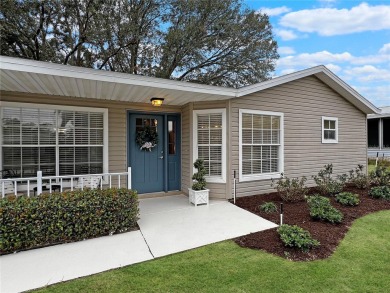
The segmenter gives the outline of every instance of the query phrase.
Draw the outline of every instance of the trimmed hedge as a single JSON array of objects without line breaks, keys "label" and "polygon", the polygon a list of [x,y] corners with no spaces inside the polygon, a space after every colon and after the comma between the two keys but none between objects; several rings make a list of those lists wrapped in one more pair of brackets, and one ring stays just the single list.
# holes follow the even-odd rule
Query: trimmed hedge
[{"label": "trimmed hedge", "polygon": [[0,200],[0,254],[4,254],[22,250],[75,241],[132,230],[136,227],[139,214],[137,191],[113,188],[113,189],[98,190],[100,189],[47,194],[29,198],[24,196],[16,197],[12,196]]}]

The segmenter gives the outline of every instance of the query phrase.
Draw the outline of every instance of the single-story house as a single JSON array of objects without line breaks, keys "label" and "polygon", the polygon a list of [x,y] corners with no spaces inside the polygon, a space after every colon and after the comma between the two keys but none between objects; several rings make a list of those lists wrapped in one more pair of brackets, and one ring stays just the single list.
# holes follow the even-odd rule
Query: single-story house
[{"label": "single-story house", "polygon": [[[1,56],[0,118],[0,170],[10,170],[20,176],[29,176],[42,169],[43,175],[92,174],[98,172],[124,172],[130,165],[132,169],[132,185],[140,194],[182,192],[188,194],[188,188],[192,185],[193,163],[198,157],[204,159],[207,171],[207,185],[213,198],[232,198],[234,173],[237,179],[237,196],[246,196],[272,191],[271,178],[279,178],[283,172],[288,177],[305,176],[309,178],[320,170],[325,164],[332,163],[336,174],[347,172],[358,164],[367,165],[367,115],[380,113],[377,108],[324,66],[318,66],[238,89],[220,87],[62,65]],[[149,129],[155,129],[159,137],[153,137],[154,147],[141,147],[146,141],[141,138]],[[156,98],[153,103],[163,103],[159,107],[151,105],[151,98]]]},{"label": "single-story house", "polygon": [[369,114],[367,118],[368,118],[367,126],[368,144],[368,157],[390,157],[390,106],[386,107],[380,107],[380,113],[374,114]]}]

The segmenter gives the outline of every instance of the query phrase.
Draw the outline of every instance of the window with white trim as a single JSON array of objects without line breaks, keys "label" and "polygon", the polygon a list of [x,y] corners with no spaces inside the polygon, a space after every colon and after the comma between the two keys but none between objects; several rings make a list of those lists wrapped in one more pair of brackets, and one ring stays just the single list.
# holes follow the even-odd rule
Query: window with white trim
[{"label": "window with white trim", "polygon": [[283,171],[283,113],[268,112],[240,109],[239,125],[240,129],[239,141],[240,147],[240,181],[247,181],[271,178],[281,174]]},{"label": "window with white trim", "polygon": [[33,108],[27,104],[18,107],[8,106],[0,107],[1,121],[1,153],[2,163],[1,168],[4,172],[3,176],[10,175],[18,177],[34,177],[40,169],[45,176],[56,175],[64,175],[102,173],[104,160],[104,132],[105,128],[104,109],[74,110],[68,107],[61,108],[61,106],[51,107],[45,106]]},{"label": "window with white trim", "polygon": [[225,134],[226,130],[226,116],[225,118],[226,113],[225,109],[216,109],[212,110],[194,110],[194,161],[198,158],[203,159],[207,173],[205,178],[209,182],[225,182],[225,164],[226,142]]},{"label": "window with white trim", "polygon": [[332,117],[327,117],[323,116],[322,119],[322,143],[338,143],[338,118]]}]

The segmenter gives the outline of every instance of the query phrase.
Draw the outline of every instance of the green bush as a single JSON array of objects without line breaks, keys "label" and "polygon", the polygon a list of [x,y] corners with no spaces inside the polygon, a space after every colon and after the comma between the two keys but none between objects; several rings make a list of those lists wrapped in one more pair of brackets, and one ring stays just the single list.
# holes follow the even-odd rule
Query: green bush
[{"label": "green bush", "polygon": [[285,246],[289,247],[293,247],[301,249],[306,252],[313,247],[319,246],[320,242],[312,238],[309,232],[296,225],[291,226],[291,225],[284,224],[279,227],[277,231],[278,231],[281,240]]},{"label": "green bush", "polygon": [[343,205],[350,206],[355,206],[359,205],[360,201],[359,196],[360,195],[349,192],[343,192],[336,195],[336,201]]},{"label": "green bush", "polygon": [[272,202],[265,202],[265,203],[259,206],[259,209],[265,212],[266,213],[272,213],[277,212],[277,208],[275,204]]},{"label": "green bush", "polygon": [[382,199],[386,199],[390,200],[390,187],[388,186],[378,186],[370,189],[369,194],[371,196],[375,198]]},{"label": "green bush", "polygon": [[85,189],[87,190],[60,193],[46,194],[29,198],[25,196],[2,198],[0,202],[0,254],[50,245],[81,240],[130,230],[136,227],[139,213],[138,204],[138,197],[135,191],[124,189],[114,189],[96,190]]},{"label": "green bush", "polygon": [[347,179],[347,175],[345,174],[341,175],[337,175],[336,178],[333,178],[333,165],[329,164],[324,166],[324,168],[319,171],[318,175],[313,176],[313,178],[318,188],[320,193],[323,195],[331,195],[339,193],[342,191],[345,185]]},{"label": "green bush", "polygon": [[364,167],[362,166],[364,165],[359,164],[358,167],[353,170],[350,170],[349,173],[348,183],[349,183],[360,189],[365,189],[369,187],[370,183],[369,177],[363,172]]},{"label": "green bush", "polygon": [[305,185],[306,177],[298,178],[293,178],[291,179],[287,177],[283,177],[282,173],[282,178],[278,179],[275,184],[275,180],[273,178],[272,181],[271,186],[277,190],[279,195],[283,201],[290,202],[295,202],[304,200],[305,196],[309,190]]},{"label": "green bush", "polygon": [[383,186],[390,186],[390,171],[386,164],[383,162],[388,162],[384,160],[380,160],[377,167],[376,167],[374,171],[370,172],[369,177],[370,181],[372,185]]},{"label": "green bush", "polygon": [[196,181],[192,184],[192,189],[196,191],[203,190],[205,190],[206,185],[206,181],[205,177],[206,173],[206,169],[204,166],[204,161],[201,159],[197,159],[193,164],[194,166],[197,170],[197,172],[193,174],[192,179]]},{"label": "green bush", "polygon": [[323,220],[332,223],[339,223],[343,220],[343,215],[340,211],[335,208],[330,204],[330,200],[328,198],[317,195],[307,197],[307,201],[309,206],[310,212],[310,216],[315,219],[318,220]]}]

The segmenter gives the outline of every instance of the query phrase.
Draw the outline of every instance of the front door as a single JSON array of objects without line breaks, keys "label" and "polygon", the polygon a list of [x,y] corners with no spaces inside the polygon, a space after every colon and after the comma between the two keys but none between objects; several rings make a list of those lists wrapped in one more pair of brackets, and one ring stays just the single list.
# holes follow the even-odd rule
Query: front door
[{"label": "front door", "polygon": [[[163,128],[164,120],[162,115],[154,115],[130,114],[129,119],[129,157],[130,161],[129,164],[132,168],[132,188],[138,191],[138,193],[144,193],[159,192],[164,190],[164,126]],[[146,148],[142,149],[137,141],[137,134],[148,128],[157,132],[157,145],[149,149]],[[142,141],[151,140],[147,138]]]}]

